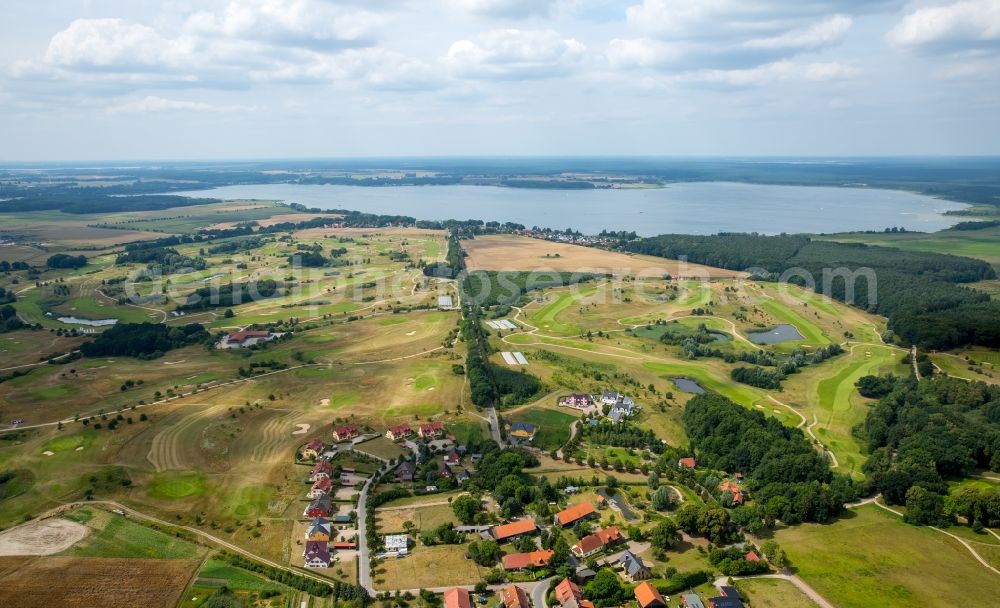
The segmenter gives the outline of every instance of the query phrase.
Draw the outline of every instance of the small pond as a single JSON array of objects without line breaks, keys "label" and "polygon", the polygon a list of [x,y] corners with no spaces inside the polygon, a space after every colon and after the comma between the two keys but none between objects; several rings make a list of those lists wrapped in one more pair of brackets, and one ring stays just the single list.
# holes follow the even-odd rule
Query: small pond
[{"label": "small pond", "polygon": [[748,336],[749,340],[757,344],[771,345],[785,342],[804,339],[804,336],[798,331],[796,327],[790,324],[780,324],[771,330],[760,332],[748,332]]},{"label": "small pond", "polygon": [[707,391],[693,380],[686,378],[676,378],[672,380],[677,389],[686,393],[699,394],[703,394]]},{"label": "small pond", "polygon": [[711,336],[717,341],[727,341],[731,338],[730,334],[721,332],[708,332],[710,336]]},{"label": "small pond", "polygon": [[58,317],[59,321],[66,324],[76,324],[97,327],[113,325],[117,323],[119,319],[108,319],[92,320],[69,316]]}]

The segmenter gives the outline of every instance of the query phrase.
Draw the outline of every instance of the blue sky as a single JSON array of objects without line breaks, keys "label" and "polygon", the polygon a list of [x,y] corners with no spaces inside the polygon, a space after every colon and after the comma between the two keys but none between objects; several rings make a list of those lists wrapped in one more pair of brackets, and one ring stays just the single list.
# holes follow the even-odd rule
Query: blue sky
[{"label": "blue sky", "polygon": [[798,0],[362,0],[53,1],[6,3],[0,48],[0,160],[268,158],[433,155],[779,155],[1000,154],[1000,1]]}]

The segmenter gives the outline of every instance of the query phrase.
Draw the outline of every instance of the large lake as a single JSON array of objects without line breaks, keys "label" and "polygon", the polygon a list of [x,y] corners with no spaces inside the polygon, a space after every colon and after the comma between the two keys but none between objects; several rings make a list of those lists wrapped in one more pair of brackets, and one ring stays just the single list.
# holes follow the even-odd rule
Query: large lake
[{"label": "large lake", "polygon": [[340,208],[374,213],[407,215],[426,220],[471,219],[510,221],[531,227],[570,228],[590,234],[606,229],[633,230],[644,236],[666,233],[710,234],[722,231],[756,232],[768,234],[805,232],[822,233],[882,229],[895,226],[927,232],[943,229],[959,220],[941,215],[945,210],[960,209],[966,205],[901,191],[856,188],[779,186],[715,182],[677,183],[658,189],[545,190],[483,186],[417,186],[379,187],[277,184],[243,185],[180,193],[188,196],[239,199],[275,200],[327,209]]}]

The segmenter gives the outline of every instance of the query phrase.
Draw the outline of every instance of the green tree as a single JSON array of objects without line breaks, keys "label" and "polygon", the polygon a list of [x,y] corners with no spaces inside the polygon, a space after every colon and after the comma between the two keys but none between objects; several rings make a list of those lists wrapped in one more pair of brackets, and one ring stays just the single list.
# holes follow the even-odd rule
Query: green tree
[{"label": "green tree", "polygon": [[679,537],[678,527],[675,521],[669,518],[664,518],[650,531],[649,538],[653,548],[660,550],[665,551],[672,547]]},{"label": "green tree", "polygon": [[452,501],[452,508],[455,515],[463,524],[470,525],[475,521],[475,517],[482,509],[480,501],[469,495],[463,495],[456,498]]}]

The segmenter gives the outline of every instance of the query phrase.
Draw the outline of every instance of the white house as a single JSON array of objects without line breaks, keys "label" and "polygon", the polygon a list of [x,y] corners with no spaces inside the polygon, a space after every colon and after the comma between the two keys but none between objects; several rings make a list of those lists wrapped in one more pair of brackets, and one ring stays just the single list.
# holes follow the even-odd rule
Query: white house
[{"label": "white house", "polygon": [[402,556],[407,554],[408,550],[408,537],[405,535],[386,535],[384,538],[384,543],[387,554],[393,554],[397,556]]}]

